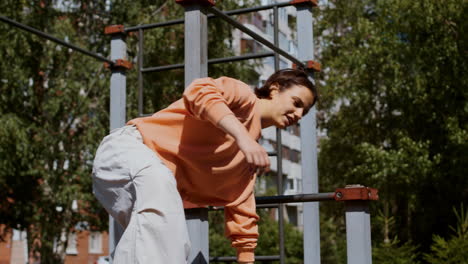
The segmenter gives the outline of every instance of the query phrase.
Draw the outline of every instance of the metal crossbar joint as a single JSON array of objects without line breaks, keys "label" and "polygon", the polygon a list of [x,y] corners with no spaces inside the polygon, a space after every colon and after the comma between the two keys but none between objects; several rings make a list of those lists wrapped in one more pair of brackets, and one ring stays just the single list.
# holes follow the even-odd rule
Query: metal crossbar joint
[{"label": "metal crossbar joint", "polygon": [[340,188],[336,189],[335,193],[334,198],[337,201],[341,201],[362,200],[377,200],[379,199],[378,194],[378,190],[374,188],[367,187],[360,185],[348,185],[344,188]]},{"label": "metal crossbar joint", "polygon": [[[321,64],[318,62],[311,60],[309,60],[304,62],[305,68],[305,70],[310,70],[314,72],[320,72],[321,70]],[[292,64],[294,65],[292,66],[294,69],[298,68],[296,64]]]},{"label": "metal crossbar joint", "polygon": [[197,4],[195,5],[210,6],[215,6],[215,4],[214,0],[176,0],[176,3],[181,5],[183,6],[187,6]]},{"label": "metal crossbar joint", "polygon": [[293,5],[308,4],[309,4],[313,6],[313,7],[317,7],[318,5],[318,0],[293,0],[289,2]]},{"label": "metal crossbar joint", "polygon": [[104,33],[107,35],[121,34],[125,34],[125,30],[124,25],[113,25],[105,27]]},{"label": "metal crossbar joint", "polygon": [[129,61],[122,59],[118,59],[113,63],[115,64],[111,65],[105,61],[104,66],[107,68],[122,68],[128,70],[130,70],[132,67],[132,63]]}]

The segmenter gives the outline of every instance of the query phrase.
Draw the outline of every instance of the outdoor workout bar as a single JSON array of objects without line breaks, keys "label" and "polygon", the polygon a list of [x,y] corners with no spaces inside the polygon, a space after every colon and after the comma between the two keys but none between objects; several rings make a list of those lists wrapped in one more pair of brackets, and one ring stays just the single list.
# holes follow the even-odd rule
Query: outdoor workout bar
[{"label": "outdoor workout bar", "polygon": [[[265,52],[263,53],[253,54],[249,54],[224,58],[217,58],[208,60],[208,64],[216,64],[228,62],[232,62],[251,59],[255,59],[267,57],[274,56],[274,52]],[[176,64],[161,66],[145,68],[141,68],[141,72],[145,73],[152,72],[156,72],[175,69],[179,69],[184,68],[185,63],[178,63],[180,64]]]},{"label": "outdoor workout bar", "polygon": [[[213,262],[233,262],[237,261],[237,258],[232,256],[233,257],[210,257],[210,261]],[[255,261],[273,261],[280,260],[280,256],[278,255],[274,255],[272,256],[255,256]]]},{"label": "outdoor workout bar", "polygon": [[64,41],[53,36],[26,25],[25,25],[1,15],[0,16],[0,21],[2,21],[26,31],[47,39],[59,44],[67,47],[74,50],[86,55],[90,56],[94,58],[107,63],[112,66],[116,63],[115,62],[95,53],[85,50],[72,44],[70,44]]},{"label": "outdoor workout bar", "polygon": [[[275,7],[284,7],[294,5],[290,2],[282,2],[284,3],[279,3],[271,4],[263,6],[247,8],[238,9],[225,12],[225,14],[230,15],[235,15],[242,14],[259,11],[271,9]],[[178,19],[174,20],[168,21],[163,22],[148,24],[129,27],[125,29],[125,32],[130,32],[137,31],[141,29],[145,30],[155,28],[173,25],[182,24],[184,23],[184,19]],[[218,16],[211,14],[207,16],[208,19],[215,18]]]}]

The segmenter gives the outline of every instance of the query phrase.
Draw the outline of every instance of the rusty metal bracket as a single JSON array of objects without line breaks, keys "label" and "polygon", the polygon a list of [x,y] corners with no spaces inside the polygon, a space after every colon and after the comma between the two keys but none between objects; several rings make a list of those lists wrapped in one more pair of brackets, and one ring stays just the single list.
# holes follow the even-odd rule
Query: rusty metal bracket
[{"label": "rusty metal bracket", "polygon": [[215,4],[214,0],[176,0],[176,3],[181,5],[183,6],[187,6],[195,4],[205,6],[215,6]]},{"label": "rusty metal bracket", "polygon": [[[303,62],[305,65],[307,70],[311,70],[315,72],[320,72],[321,70],[321,64],[315,61],[311,60]],[[294,64],[292,65],[293,69],[297,69],[298,68],[296,64]]]},{"label": "rusty metal bracket", "polygon": [[377,200],[379,199],[378,194],[378,190],[374,188],[367,187],[360,185],[348,185],[344,188],[340,188],[336,189],[335,193],[334,198],[337,201],[363,200]]},{"label": "rusty metal bracket", "polygon": [[318,5],[318,0],[293,0],[289,2],[293,5],[306,4],[310,4],[314,7],[317,7]]},{"label": "rusty metal bracket", "polygon": [[106,35],[121,34],[125,34],[125,30],[124,25],[113,25],[109,26],[106,26],[104,32]]},{"label": "rusty metal bracket", "polygon": [[109,69],[112,68],[123,68],[127,70],[131,69],[133,65],[132,64],[130,61],[125,60],[121,59],[117,59],[113,65],[111,65],[105,61],[104,66]]}]

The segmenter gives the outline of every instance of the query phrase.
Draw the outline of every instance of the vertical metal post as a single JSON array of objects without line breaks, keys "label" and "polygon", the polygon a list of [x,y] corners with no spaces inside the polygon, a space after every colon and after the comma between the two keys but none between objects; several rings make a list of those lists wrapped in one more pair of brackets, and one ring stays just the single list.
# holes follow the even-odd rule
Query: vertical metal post
[{"label": "vertical metal post", "polygon": [[[282,159],[283,161],[282,152],[282,130],[278,128],[276,130],[277,156],[277,185],[278,195],[283,195],[283,178]],[[284,204],[279,203],[278,207],[278,211],[279,245],[279,249],[280,263],[283,264],[285,263],[284,222]],[[274,42],[275,46],[279,46],[279,23],[278,8],[276,5],[273,9],[274,25]],[[279,54],[275,52],[274,63],[275,72],[279,70]]]},{"label": "vertical metal post", "polygon": [[[125,69],[121,67],[114,67],[112,70],[110,82],[110,130],[121,127],[126,124],[126,76]],[[127,60],[127,46],[125,42],[125,36],[122,34],[113,34],[111,41],[111,60],[115,61],[119,59]],[[110,216],[109,219],[109,251],[113,252],[124,231],[122,227]]]},{"label": "vertical metal post", "polygon": [[[314,106],[307,115],[300,121],[301,145],[301,159],[302,173],[303,193],[318,193],[318,179],[317,156],[316,119],[316,109]],[[303,210],[304,236],[304,264],[312,264],[320,263],[320,232],[319,209],[319,203],[303,203]],[[311,5],[305,4],[297,5],[297,24],[298,46],[298,58],[303,61],[313,60],[314,56],[313,34],[312,15]]]},{"label": "vertical metal post", "polygon": [[[194,79],[207,76],[208,72],[207,43],[207,16],[200,4],[190,4],[185,7],[185,86],[187,87]],[[204,264],[209,262],[209,237],[208,214],[208,209],[204,208],[186,210],[186,218],[192,249],[189,258],[188,263],[193,264]]]},{"label": "vertical metal post", "polygon": [[138,59],[137,57],[138,63],[138,110],[139,116],[143,116],[143,104],[144,106],[143,99],[143,75],[142,71],[143,65],[143,54],[144,39],[143,30],[140,28],[138,31]]},{"label": "vertical metal post", "polygon": [[370,224],[369,201],[365,200],[363,201],[358,200],[354,201],[345,201],[346,219],[347,250],[347,264],[372,264],[371,239],[371,228]]}]

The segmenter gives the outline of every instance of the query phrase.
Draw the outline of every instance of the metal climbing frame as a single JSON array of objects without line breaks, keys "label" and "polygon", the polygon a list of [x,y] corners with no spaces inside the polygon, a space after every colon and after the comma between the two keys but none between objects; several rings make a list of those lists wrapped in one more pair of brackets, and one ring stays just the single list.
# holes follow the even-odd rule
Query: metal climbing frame
[{"label": "metal climbing frame", "polygon": [[[215,3],[211,0],[175,0],[185,8],[185,18],[177,20],[131,27],[115,26],[112,35],[114,41],[123,40],[126,33],[137,31],[139,36],[138,61],[138,107],[140,116],[145,116],[143,104],[143,73],[185,68],[185,86],[189,85],[193,79],[207,76],[208,64],[228,62],[274,56],[275,60],[275,70],[279,70],[279,56],[283,56],[299,67],[307,69],[312,79],[313,72],[320,70],[320,64],[313,61],[313,42],[312,7],[317,5],[317,0],[295,0],[258,7],[247,8],[223,12],[215,8]],[[345,201],[348,260],[349,264],[366,264],[371,262],[370,216],[368,206],[368,201],[378,199],[376,190],[358,185],[348,186],[331,193],[318,193],[317,150],[315,107],[301,120],[301,145],[303,190],[307,194],[288,196],[256,197],[258,208],[278,208],[279,226],[279,255],[271,256],[257,256],[255,261],[280,261],[281,264],[285,263],[283,207],[285,203],[304,202],[304,264],[320,263],[320,242],[318,201]],[[143,63],[143,31],[154,28],[185,23],[185,63],[144,68]],[[208,20],[216,17],[222,19],[272,50],[268,52],[225,58],[207,59],[207,26]],[[208,208],[202,208],[185,210],[192,244],[192,250],[188,263],[199,264],[211,262],[236,261],[234,256],[223,256],[209,257],[208,236]],[[295,5],[297,9],[297,30],[299,54],[298,59],[279,48],[278,37],[278,8]],[[274,19],[274,43],[269,41],[229,16],[269,9],[273,9]],[[277,152],[268,154],[277,157],[277,181],[278,193],[282,193],[283,186],[281,161],[282,157],[281,130],[277,129]],[[120,105],[124,110],[124,87],[110,99],[115,101],[110,105]],[[125,47],[117,42],[110,48],[120,50],[120,58],[126,60]],[[112,76],[116,75],[116,81],[111,83],[114,88],[123,83],[119,78],[125,76],[120,72],[113,72]],[[109,232],[118,241],[119,230]]]},{"label": "metal climbing frame", "polygon": [[[319,70],[320,65],[313,61],[312,7],[317,5],[317,0],[295,0],[258,7],[222,12],[215,8],[213,0],[175,0],[186,8],[185,18],[172,21],[126,28],[122,25],[108,26],[104,32],[112,37],[110,59],[71,44],[33,28],[17,22],[4,16],[0,16],[0,21],[4,22],[104,62],[111,70],[110,95],[110,129],[121,127],[126,123],[126,71],[132,67],[127,58],[125,38],[126,34],[133,31],[138,31],[139,41],[138,63],[139,85],[139,113],[143,116],[143,73],[167,70],[185,67],[185,82],[186,86],[195,78],[207,76],[207,64],[275,56],[275,70],[279,69],[279,55],[293,62],[299,67],[310,70],[310,77],[313,78],[313,70]],[[284,196],[256,197],[257,208],[279,208],[280,249],[279,256],[257,256],[256,261],[269,261],[278,260],[285,263],[283,219],[283,204],[288,203],[304,202],[304,264],[320,263],[320,252],[318,202],[332,200],[345,202],[347,239],[348,264],[371,264],[371,246],[369,201],[378,199],[377,190],[359,185],[350,185],[330,193],[318,193],[315,108],[301,122],[301,136],[303,188],[306,194]],[[143,68],[143,31],[147,29],[185,23],[185,63],[158,67]],[[268,52],[208,60],[207,55],[207,20],[218,16],[274,51]],[[227,261],[235,261],[235,257],[208,257],[208,208],[186,210],[187,222],[193,246],[189,264]],[[297,9],[297,27],[299,58],[295,58],[278,47],[278,8],[295,5]],[[274,19],[274,43],[270,42],[228,16],[264,10],[273,9]],[[277,153],[268,153],[277,156],[278,186],[278,193],[282,193],[281,140],[281,130],[277,130]],[[120,227],[110,218],[110,250],[114,248],[122,233]]]}]

